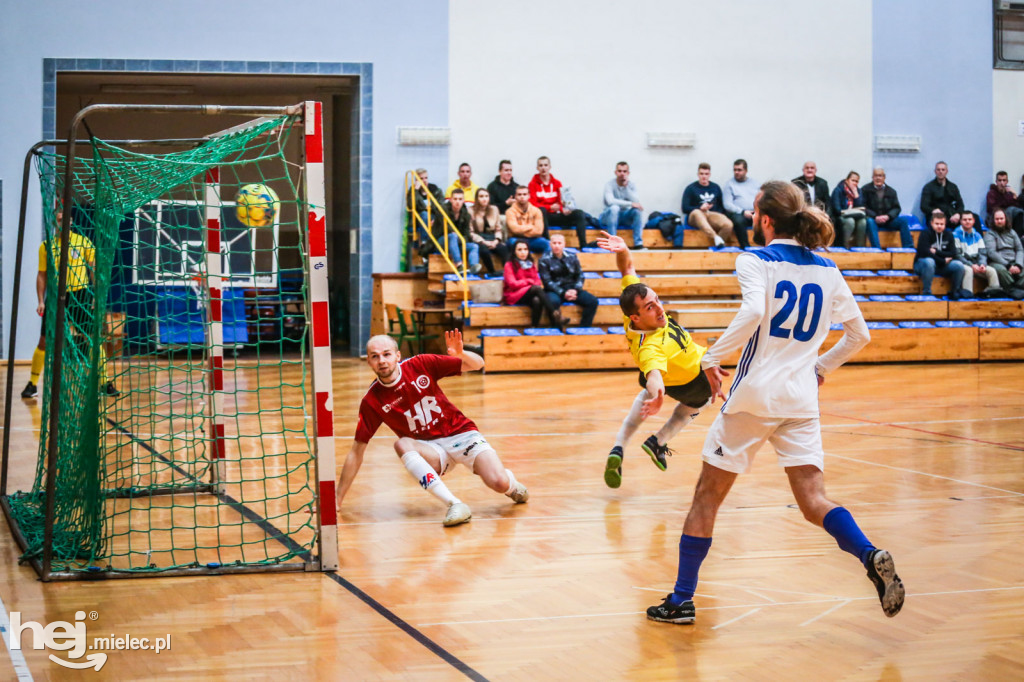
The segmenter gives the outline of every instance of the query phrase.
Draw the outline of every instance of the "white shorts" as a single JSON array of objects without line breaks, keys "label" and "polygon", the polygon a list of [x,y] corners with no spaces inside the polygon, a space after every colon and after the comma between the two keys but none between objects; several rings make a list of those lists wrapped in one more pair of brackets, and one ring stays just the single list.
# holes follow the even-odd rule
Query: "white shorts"
[{"label": "white shorts", "polygon": [[480,433],[474,430],[465,432],[452,436],[429,440],[418,440],[414,442],[430,447],[440,456],[440,473],[442,477],[455,463],[462,464],[473,471],[476,457],[482,452],[493,449]]},{"label": "white shorts", "polygon": [[708,432],[703,449],[703,460],[716,468],[736,473],[744,473],[750,469],[755,455],[766,441],[770,441],[777,453],[779,466],[786,467],[812,465],[823,471],[824,457],[819,418],[807,418],[789,419],[760,417],[744,412],[731,413],[719,413]]}]

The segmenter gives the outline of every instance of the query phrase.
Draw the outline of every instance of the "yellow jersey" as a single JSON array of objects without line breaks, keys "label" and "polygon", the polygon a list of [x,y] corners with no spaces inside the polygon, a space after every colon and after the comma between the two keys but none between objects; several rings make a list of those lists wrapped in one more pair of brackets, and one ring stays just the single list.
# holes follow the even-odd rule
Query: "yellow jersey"
[{"label": "yellow jersey", "polygon": [[[643,332],[633,329],[629,318],[623,315],[625,334],[629,344],[630,351],[637,366],[645,376],[652,370],[660,370],[666,387],[688,384],[701,373],[701,360],[707,349],[703,346],[694,342],[687,331],[669,317],[665,327],[656,330]],[[622,290],[631,284],[640,283],[640,279],[633,274],[622,277]]]},{"label": "yellow jersey", "polygon": [[475,203],[476,194],[480,187],[472,181],[469,188],[462,187],[459,183],[459,179],[457,177],[447,189],[445,194],[445,198],[450,198],[453,191],[457,188],[463,190],[465,201],[469,203]]},{"label": "yellow jersey", "polygon": [[[72,231],[69,237],[69,265],[67,275],[67,291],[77,291],[90,285],[89,268],[94,266],[95,261],[94,246],[89,239]],[[47,270],[47,254],[48,246],[51,240],[47,240],[40,245],[38,253],[38,271],[44,274]],[[55,262],[59,267],[59,239],[54,239],[56,249],[53,256]]]}]

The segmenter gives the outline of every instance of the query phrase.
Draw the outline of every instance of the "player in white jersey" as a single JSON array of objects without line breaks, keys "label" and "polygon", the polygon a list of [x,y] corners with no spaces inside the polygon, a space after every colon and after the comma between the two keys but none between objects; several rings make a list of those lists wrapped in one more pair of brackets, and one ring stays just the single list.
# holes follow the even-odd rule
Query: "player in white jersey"
[{"label": "player in white jersey", "polygon": [[[765,182],[754,203],[755,240],[767,247],[738,255],[735,267],[744,300],[733,322],[701,360],[714,397],[724,398],[721,362],[743,347],[729,396],[708,433],[703,450],[704,463],[679,544],[679,568],[674,592],[646,611],[649,619],[674,623],[693,623],[695,616],[693,597],[700,565],[709,550],[716,514],[738,474],[748,470],[755,454],[766,441],[771,442],[786,473],[799,508],[808,521],[823,528],[838,541],[840,548],[856,556],[863,564],[878,593],[885,615],[896,616],[904,601],[904,586],[895,571],[892,555],[870,543],[847,510],[826,498],[823,477],[824,458],[819,423],[818,388],[829,374],[870,341],[867,326],[849,288],[834,262],[809,250],[830,243],[834,231],[824,211],[805,204],[801,191],[789,182]],[[817,353],[833,322],[844,323],[844,337],[820,358]]]}]

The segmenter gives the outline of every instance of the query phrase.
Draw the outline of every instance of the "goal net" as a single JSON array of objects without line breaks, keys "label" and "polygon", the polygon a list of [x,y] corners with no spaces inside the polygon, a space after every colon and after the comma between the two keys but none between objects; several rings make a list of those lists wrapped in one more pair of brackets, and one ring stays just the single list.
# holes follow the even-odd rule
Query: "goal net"
[{"label": "goal net", "polygon": [[319,103],[307,102],[170,150],[93,139],[85,150],[69,158],[60,146],[43,148],[34,155],[46,216],[38,267],[46,273],[44,325],[47,351],[39,398],[42,413],[37,465],[31,490],[8,494],[2,502],[25,554],[46,579],[337,568],[334,469],[321,116]]}]

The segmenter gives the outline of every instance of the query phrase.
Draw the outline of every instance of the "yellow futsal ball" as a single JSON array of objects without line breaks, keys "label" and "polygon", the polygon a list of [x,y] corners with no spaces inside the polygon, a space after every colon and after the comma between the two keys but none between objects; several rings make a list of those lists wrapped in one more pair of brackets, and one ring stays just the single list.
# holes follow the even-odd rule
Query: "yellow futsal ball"
[{"label": "yellow futsal ball", "polygon": [[275,192],[269,186],[259,183],[253,183],[241,187],[235,198],[236,204],[236,215],[240,222],[251,227],[265,227],[272,226],[280,208],[280,201]]}]

